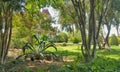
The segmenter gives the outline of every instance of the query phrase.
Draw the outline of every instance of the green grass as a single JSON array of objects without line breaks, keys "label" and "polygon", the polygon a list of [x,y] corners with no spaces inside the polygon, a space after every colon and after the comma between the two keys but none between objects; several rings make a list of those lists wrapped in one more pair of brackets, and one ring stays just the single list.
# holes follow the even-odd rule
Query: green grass
[{"label": "green grass", "polygon": [[47,51],[51,51],[56,53],[55,54],[63,56],[74,57],[75,57],[81,54],[81,51],[79,45],[75,45],[71,46],[57,46],[57,51],[56,51],[52,48],[47,49]]},{"label": "green grass", "polygon": [[[80,46],[76,44],[74,45],[65,46],[59,45],[57,47],[57,51],[53,48],[48,48],[47,51],[51,51],[58,55],[62,56],[66,56],[70,58],[72,58],[75,60],[72,62],[64,62],[64,64],[62,65],[52,65],[48,66],[47,70],[49,70],[49,72],[120,72],[120,47],[118,46],[111,46],[111,50],[104,50],[106,49],[101,50],[97,49],[97,50],[96,54],[97,52],[95,59],[93,60],[89,63],[84,63],[83,59],[81,58],[83,58],[81,52]],[[42,71],[43,70],[39,71],[42,72]]]},{"label": "green grass", "polygon": [[[74,45],[70,46],[57,46],[57,51],[53,48],[48,48],[47,51],[50,51],[54,52],[59,55],[68,56],[76,56],[81,55],[81,50],[79,45]],[[118,60],[120,59],[120,47],[118,46],[111,46],[111,50],[101,50],[97,49],[97,56],[106,57],[106,58],[110,58]]]},{"label": "green grass", "polygon": [[[46,50],[49,51],[50,51],[54,52],[59,55],[68,56],[76,56],[81,55],[81,50],[79,45],[73,45],[71,46],[57,46],[57,52],[54,48],[50,48]],[[111,50],[104,50],[106,49],[101,50],[97,49],[97,56],[106,57],[106,58],[110,58],[118,60],[120,59],[120,47],[118,46],[111,46]]]},{"label": "green grass", "polygon": [[[63,69],[68,70],[70,72],[74,72],[72,71],[76,72],[120,72],[120,47],[118,46],[111,46],[111,50],[101,50],[97,49],[97,55],[95,59],[90,63],[88,64],[82,63],[81,59],[80,59],[82,55],[81,53],[80,46],[78,45],[75,45],[71,46],[57,46],[58,50],[58,51],[55,52],[55,50],[49,49],[49,50],[54,52],[59,55],[71,57],[76,58],[75,61],[69,63],[65,63],[65,65],[60,68],[62,69],[59,71],[57,72],[64,72],[64,71],[60,71]],[[80,56],[80,58],[77,57]],[[66,70],[65,72],[68,72]],[[69,67],[66,66],[68,65]],[[71,67],[70,69],[68,68]],[[71,69],[72,67],[72,70]]]},{"label": "green grass", "polygon": [[111,46],[111,50],[99,50],[97,51],[97,55],[100,56],[108,58],[110,58],[118,60],[120,59],[120,47],[118,46]]}]

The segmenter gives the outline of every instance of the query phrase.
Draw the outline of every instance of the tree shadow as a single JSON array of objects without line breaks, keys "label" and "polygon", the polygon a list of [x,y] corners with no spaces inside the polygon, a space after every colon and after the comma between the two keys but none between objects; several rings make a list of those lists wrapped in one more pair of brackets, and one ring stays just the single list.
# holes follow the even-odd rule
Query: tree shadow
[{"label": "tree shadow", "polygon": [[101,55],[102,54],[103,55],[107,55],[105,56],[110,55],[120,56],[120,49],[112,49],[110,50],[103,50],[96,52]]}]

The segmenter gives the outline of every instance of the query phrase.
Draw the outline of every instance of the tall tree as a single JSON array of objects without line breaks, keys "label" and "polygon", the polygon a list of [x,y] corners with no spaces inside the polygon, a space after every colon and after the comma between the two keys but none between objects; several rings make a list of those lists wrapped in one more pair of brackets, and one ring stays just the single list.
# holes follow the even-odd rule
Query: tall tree
[{"label": "tall tree", "polygon": [[103,20],[105,16],[105,15],[107,12],[108,8],[108,4],[109,0],[97,0],[96,3],[96,11],[95,9],[96,13],[96,24],[97,22],[96,29],[97,27],[96,34],[96,40],[98,41],[96,41],[100,50],[102,47],[100,41],[102,40],[99,40],[99,37],[103,37],[100,35],[102,24],[103,26]]},{"label": "tall tree", "polygon": [[[108,5],[108,7],[106,11],[106,14],[105,14],[104,21],[103,21],[103,26],[106,26],[107,32],[106,32],[106,35],[103,36],[103,39],[104,39],[103,47],[101,48],[110,49],[110,44],[109,44],[109,35],[110,35],[111,28],[113,24],[113,26],[116,26],[117,32],[118,32],[118,28],[119,28],[119,12],[116,11],[119,11],[119,9],[116,9],[117,7],[115,6],[115,7],[113,5],[116,2],[112,0],[108,0],[108,4],[107,5]],[[116,15],[117,13],[118,15]],[[117,2],[117,1],[116,1]]]},{"label": "tall tree", "polygon": [[[88,26],[89,25],[88,35],[87,37],[86,26],[87,25],[86,18],[86,5],[85,0],[71,0],[74,6],[76,12],[78,16],[78,24],[81,32],[82,40],[82,46],[81,47],[82,53],[84,57],[86,62],[88,62],[95,56],[91,56],[96,54],[95,53],[96,46],[95,33],[96,29],[95,26],[96,28],[95,17],[95,13],[94,15],[95,9],[95,1],[93,0],[89,0],[90,9],[89,22]],[[92,55],[91,53],[91,43],[93,40],[94,46],[93,46]]]},{"label": "tall tree", "polygon": [[109,7],[106,14],[105,15],[103,24],[104,22],[104,24],[102,25],[107,27],[107,33],[105,37],[104,38],[103,48],[105,48],[110,49],[109,40],[110,39],[108,39],[110,34],[111,26],[112,25],[114,16],[113,17],[114,13],[113,15],[113,10],[111,10],[111,6],[109,1]]},{"label": "tall tree", "polygon": [[[94,58],[96,54],[96,46],[99,42],[98,43],[99,35],[100,31],[102,22],[105,14],[106,12],[108,0],[105,1],[101,0],[103,1],[99,0],[71,0],[74,6],[75,10],[77,14],[78,20],[78,25],[80,29],[82,38],[82,45],[81,47],[82,53],[86,61],[87,62],[91,61],[93,58],[94,60]],[[96,13],[99,15],[94,14]],[[104,6],[101,5],[104,4]],[[93,46],[90,45],[93,44]],[[106,9],[105,7],[106,5]]]},{"label": "tall tree", "polygon": [[[23,1],[21,0],[0,0],[0,62],[1,64],[5,64],[5,61],[6,57],[9,47],[11,38],[12,28],[12,19],[13,11],[19,9],[19,11],[21,6],[20,1]],[[1,68],[1,71],[4,72],[4,65],[2,70]]]},{"label": "tall tree", "polygon": [[65,1],[67,2],[63,2],[63,4],[60,10],[60,14],[59,21],[62,27],[62,29],[67,31],[71,33],[72,33],[73,37],[74,35],[75,28],[78,29],[77,23],[77,19],[76,21],[77,17],[73,6],[71,2],[72,1]]}]

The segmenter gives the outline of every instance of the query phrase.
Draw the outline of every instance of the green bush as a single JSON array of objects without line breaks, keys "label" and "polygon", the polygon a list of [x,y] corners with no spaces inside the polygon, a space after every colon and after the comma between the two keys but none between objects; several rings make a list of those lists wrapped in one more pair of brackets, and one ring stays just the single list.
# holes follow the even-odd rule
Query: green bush
[{"label": "green bush", "polygon": [[112,35],[110,39],[110,44],[113,45],[119,45],[119,43],[117,37],[114,35]]},{"label": "green bush", "polygon": [[60,43],[64,42],[68,42],[68,37],[66,33],[62,32],[60,33],[57,35],[56,34],[55,40],[56,42],[60,42]]},{"label": "green bush", "polygon": [[24,38],[14,38],[12,39],[13,47],[16,48],[22,48],[22,47],[26,41]]},{"label": "green bush", "polygon": [[81,42],[81,41],[80,37],[76,36],[75,35],[72,39],[72,40],[73,43],[77,43]]},{"label": "green bush", "polygon": [[118,42],[120,45],[120,36],[116,37],[118,38]]}]

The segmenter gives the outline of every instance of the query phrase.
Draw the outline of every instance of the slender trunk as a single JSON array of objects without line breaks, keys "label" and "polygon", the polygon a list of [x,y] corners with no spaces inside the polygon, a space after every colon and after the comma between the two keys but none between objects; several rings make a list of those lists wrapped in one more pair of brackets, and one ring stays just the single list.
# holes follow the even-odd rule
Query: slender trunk
[{"label": "slender trunk", "polygon": [[110,49],[109,41],[109,37],[111,28],[111,23],[109,23],[108,25],[107,23],[107,28],[108,32],[105,38],[104,37],[104,41],[103,48],[106,49]]},{"label": "slender trunk", "polygon": [[119,31],[119,25],[116,26],[117,34],[119,36],[120,36]]},{"label": "slender trunk", "polygon": [[91,53],[91,43],[93,40],[94,46],[94,50],[93,54],[95,54],[96,44],[96,40],[93,38],[97,38],[95,36],[95,29],[96,31],[95,26],[96,28],[95,24],[96,26],[95,22],[95,18],[94,13],[95,15],[94,11],[95,7],[95,3],[94,0],[90,0],[90,10],[89,25],[89,34],[88,35],[90,36],[87,36],[86,27],[86,11],[85,7],[86,9],[85,4],[85,0],[78,0],[80,1],[76,0],[72,0],[72,2],[74,6],[76,12],[78,16],[78,23],[80,30],[82,38],[82,46],[81,47],[82,53],[86,62],[90,62],[92,57],[90,56],[92,56]]},{"label": "slender trunk", "polygon": [[[12,30],[12,11],[13,13],[12,9],[10,9],[9,5],[9,1],[8,4],[0,1],[1,5],[0,3],[0,62],[3,66],[5,63],[5,62],[8,51],[10,43]],[[4,67],[3,68],[4,70]]]},{"label": "slender trunk", "polygon": [[[96,35],[96,40],[98,41],[96,41],[98,45],[99,49],[102,49],[101,43],[97,40],[99,40],[99,35],[102,23],[104,17],[107,11],[108,7],[109,0],[107,0],[106,3],[104,1],[102,1],[103,6],[101,12],[100,17],[99,15],[100,19],[99,17],[98,27]],[[106,8],[104,10],[104,5],[106,4]],[[98,13],[99,13],[99,12],[98,11]]]}]

